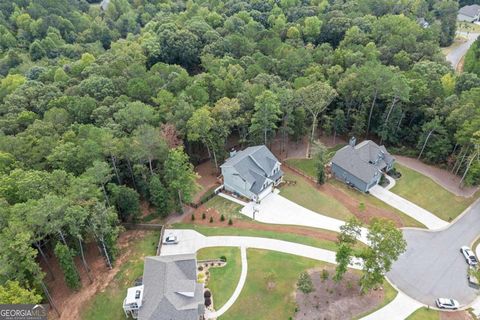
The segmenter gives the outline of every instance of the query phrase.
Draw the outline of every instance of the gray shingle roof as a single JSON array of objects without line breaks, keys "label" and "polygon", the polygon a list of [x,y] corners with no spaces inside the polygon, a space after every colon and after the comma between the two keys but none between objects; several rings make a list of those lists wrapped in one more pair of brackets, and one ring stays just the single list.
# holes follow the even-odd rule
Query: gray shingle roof
[{"label": "gray shingle roof", "polygon": [[367,183],[371,182],[374,176],[395,160],[388,152],[384,146],[379,146],[371,140],[365,140],[354,147],[348,145],[337,151],[335,155],[332,159],[332,163],[336,164],[356,177]]},{"label": "gray shingle roof", "polygon": [[263,189],[263,184],[267,178],[274,180],[278,179],[284,173],[280,171],[274,174],[272,172],[275,166],[279,162],[278,160],[265,145],[256,146],[250,147],[238,152],[233,156],[226,160],[226,162],[220,166],[223,167],[234,167],[242,178],[252,185],[250,191],[257,194]]},{"label": "gray shingle roof", "polygon": [[475,4],[473,5],[468,5],[463,7],[459,9],[459,13],[473,18],[474,17],[478,15],[480,11],[480,5]]},{"label": "gray shingle roof", "polygon": [[[144,290],[144,301],[142,306],[139,311],[139,319],[144,320],[198,320],[204,311],[203,284],[197,283],[196,264],[195,254],[184,254],[182,255],[162,256],[146,257],[145,261],[143,278]],[[189,296],[192,292],[194,296]]]}]

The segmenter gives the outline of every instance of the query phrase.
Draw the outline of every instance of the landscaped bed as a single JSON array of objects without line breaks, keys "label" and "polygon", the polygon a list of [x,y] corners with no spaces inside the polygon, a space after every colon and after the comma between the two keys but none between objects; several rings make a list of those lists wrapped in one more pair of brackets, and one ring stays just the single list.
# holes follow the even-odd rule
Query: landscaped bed
[{"label": "landscaped bed", "polygon": [[369,292],[365,294],[360,294],[360,288],[358,283],[361,276],[361,272],[354,270],[350,270],[345,274],[343,279],[337,283],[332,278],[335,272],[334,267],[327,267],[322,269],[315,269],[309,271],[313,286],[313,291],[309,293],[304,293],[298,289],[296,292],[296,302],[299,308],[294,319],[301,320],[332,319],[356,319],[366,315],[382,307],[394,299],[397,293],[386,281],[383,287]]},{"label": "landscaped bed", "polygon": [[433,213],[445,221],[450,221],[454,219],[466,209],[477,197],[466,198],[454,195],[436,183],[431,179],[414,170],[408,168],[397,163],[396,166],[397,170],[401,172],[402,176],[396,183],[396,185],[390,191],[395,193]]},{"label": "landscaped bed", "polygon": [[209,268],[209,281],[205,284],[212,293],[214,306],[216,310],[220,309],[223,306],[233,293],[239,280],[241,271],[241,260],[239,248],[233,247],[217,247],[213,248],[206,248],[202,249],[197,252],[197,260],[218,259],[222,257],[226,257],[226,265],[223,267],[215,267]]}]

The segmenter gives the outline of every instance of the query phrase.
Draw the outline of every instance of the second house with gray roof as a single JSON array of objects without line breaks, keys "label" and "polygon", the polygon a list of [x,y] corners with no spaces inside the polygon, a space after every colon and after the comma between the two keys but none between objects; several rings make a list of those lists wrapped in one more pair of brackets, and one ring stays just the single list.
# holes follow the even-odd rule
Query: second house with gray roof
[{"label": "second house with gray roof", "polygon": [[390,155],[384,146],[379,146],[374,142],[370,140],[366,140],[356,145],[356,138],[352,138],[349,144],[337,151],[332,160],[331,168],[333,173],[336,178],[364,192],[366,192],[380,181],[383,172],[387,172],[392,169],[395,161],[394,157]]},{"label": "second house with gray roof", "polygon": [[228,191],[255,201],[260,201],[273,191],[274,186],[276,186],[282,181],[283,173],[281,169],[281,163],[271,152],[265,145],[260,145],[247,148],[238,152],[232,152],[230,157],[221,167],[224,183],[224,188]]}]

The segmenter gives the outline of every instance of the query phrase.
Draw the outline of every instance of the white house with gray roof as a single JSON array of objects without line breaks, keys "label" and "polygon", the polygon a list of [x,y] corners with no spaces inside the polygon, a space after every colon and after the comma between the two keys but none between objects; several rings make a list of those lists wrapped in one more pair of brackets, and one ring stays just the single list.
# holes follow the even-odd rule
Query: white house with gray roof
[{"label": "white house with gray roof", "polygon": [[469,23],[478,22],[480,19],[480,5],[476,4],[472,4],[474,5],[466,5],[459,9],[457,17],[457,20],[460,21],[471,22]]},{"label": "white house with gray roof", "polygon": [[254,201],[260,201],[273,191],[274,186],[276,186],[282,181],[283,173],[281,169],[281,163],[271,152],[265,145],[260,145],[247,148],[241,151],[236,152],[232,152],[230,157],[225,163],[220,166],[222,172],[225,190],[245,197]]},{"label": "white house with gray roof", "polygon": [[338,150],[332,159],[331,169],[336,178],[364,192],[366,192],[380,181],[383,172],[387,172],[392,169],[395,161],[394,157],[390,155],[384,146],[379,146],[374,142],[370,140],[366,140],[356,145],[356,138],[352,138],[349,144]]},{"label": "white house with gray roof", "polygon": [[[143,280],[143,285],[138,287],[130,288],[124,301],[124,308],[125,312],[141,320],[195,320],[204,319],[205,308],[204,305],[204,285],[197,282],[197,263],[195,254],[183,254],[179,255],[159,256],[145,257]],[[135,312],[126,312],[131,307],[128,303],[133,301],[133,292],[137,292],[138,301],[136,303],[139,309]]]}]

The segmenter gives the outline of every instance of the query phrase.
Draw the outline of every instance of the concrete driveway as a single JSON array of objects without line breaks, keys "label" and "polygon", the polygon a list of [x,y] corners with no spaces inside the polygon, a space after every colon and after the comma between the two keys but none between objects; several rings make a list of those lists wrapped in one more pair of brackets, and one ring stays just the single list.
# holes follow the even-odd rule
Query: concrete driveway
[{"label": "concrete driveway", "polygon": [[369,190],[370,194],[375,197],[415,219],[423,224],[429,229],[439,229],[448,226],[448,222],[445,221],[439,218],[432,213],[409,201],[393,193],[378,185],[376,185]]},{"label": "concrete driveway", "polygon": [[457,35],[460,35],[467,38],[467,41],[461,44],[453,49],[447,54],[446,59],[446,60],[450,62],[455,70],[457,70],[458,65],[461,60],[475,40],[476,40],[479,35],[479,33],[474,33],[458,32]]},{"label": "concrete driveway", "polygon": [[[333,218],[317,213],[287,199],[276,193],[272,193],[262,200],[258,206],[252,201],[241,210],[241,213],[253,219],[253,213],[255,208],[259,211],[255,213],[255,220],[260,222],[273,224],[294,225],[324,229],[336,232],[340,232],[340,226],[344,226],[345,222],[341,220]],[[367,230],[363,228],[361,237],[359,240],[366,243],[366,238]]]},{"label": "concrete driveway", "polygon": [[458,220],[445,229],[438,231],[424,231],[416,229],[403,229],[404,237],[408,243],[407,250],[394,264],[392,269],[386,276],[401,290],[413,298],[428,305],[434,305],[434,300],[439,297],[444,297],[456,299],[464,306],[472,302],[477,296],[478,291],[469,286],[467,280],[467,265],[459,250],[461,246],[466,245],[470,246],[479,234],[480,226],[480,200],[468,208]]}]

